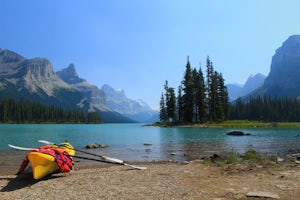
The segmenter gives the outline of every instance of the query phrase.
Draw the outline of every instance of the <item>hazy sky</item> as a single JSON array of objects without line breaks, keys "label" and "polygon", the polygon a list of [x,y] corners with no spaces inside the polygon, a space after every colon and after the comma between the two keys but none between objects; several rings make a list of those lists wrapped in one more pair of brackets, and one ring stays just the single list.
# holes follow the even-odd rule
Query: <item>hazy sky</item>
[{"label": "hazy sky", "polygon": [[177,89],[183,77],[187,56],[190,56],[191,67],[201,68],[204,73],[206,57],[210,56],[215,69],[223,74],[226,83],[244,83],[251,74],[261,73],[268,76],[270,68],[271,59],[275,52],[290,35],[300,34],[300,1],[296,0],[186,0],[76,0],[0,0],[0,48],[14,51],[28,58],[41,57],[48,58],[52,63],[55,71],[66,68],[70,63],[74,63],[80,77],[85,79],[101,88],[103,84],[110,84],[114,89],[123,88],[127,96],[132,99],[142,99],[154,108],[158,108],[160,98],[165,80],[169,80],[169,85]]}]

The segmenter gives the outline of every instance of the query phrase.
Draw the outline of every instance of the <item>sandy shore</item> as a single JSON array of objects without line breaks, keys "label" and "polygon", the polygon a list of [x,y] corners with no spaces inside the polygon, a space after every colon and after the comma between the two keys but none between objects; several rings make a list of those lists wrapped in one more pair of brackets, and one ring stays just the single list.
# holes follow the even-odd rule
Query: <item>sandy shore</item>
[{"label": "sandy shore", "polygon": [[187,164],[182,164],[165,162],[155,163],[138,163],[135,165],[146,166],[147,170],[135,170],[126,166],[112,165],[78,166],[70,173],[65,176],[61,173],[55,174],[46,179],[38,181],[34,181],[30,173],[26,173],[18,177],[14,175],[4,174],[0,175],[0,199],[217,199],[257,199],[251,196],[259,195],[269,197],[272,199],[299,199],[300,193],[300,166],[287,167],[265,168],[261,166],[251,167],[244,164],[240,164],[224,168],[204,163],[200,161],[194,161]]}]

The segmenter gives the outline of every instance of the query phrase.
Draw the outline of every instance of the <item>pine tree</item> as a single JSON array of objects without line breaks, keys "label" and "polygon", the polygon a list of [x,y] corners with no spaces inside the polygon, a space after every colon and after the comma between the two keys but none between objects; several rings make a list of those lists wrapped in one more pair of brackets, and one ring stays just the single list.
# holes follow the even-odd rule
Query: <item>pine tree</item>
[{"label": "pine tree", "polygon": [[161,121],[166,122],[170,120],[174,122],[175,120],[180,123],[189,123],[198,122],[202,123],[208,120],[213,122],[217,121],[221,121],[227,118],[229,110],[228,93],[222,75],[213,69],[213,65],[209,57],[207,57],[206,64],[207,72],[205,81],[201,68],[197,71],[196,69],[192,69],[188,57],[183,80],[178,88],[177,103],[176,101],[174,89],[168,86],[168,81],[166,81],[164,86],[165,94],[163,92],[160,101],[160,117]]},{"label": "pine tree", "polygon": [[177,121],[180,123],[184,122],[183,121],[183,113],[184,109],[183,104],[182,89],[182,85],[181,84],[178,88],[177,104]]},{"label": "pine tree", "polygon": [[167,121],[169,121],[174,122],[176,118],[176,100],[174,88],[169,87],[168,85],[168,81],[165,81],[165,86],[164,84],[165,92],[165,110],[166,108]]},{"label": "pine tree", "polygon": [[207,97],[206,102],[207,100],[207,110],[208,120],[211,121],[215,121],[216,115],[216,82],[217,78],[214,71],[212,62],[211,62],[209,57],[207,57],[206,65],[207,71],[207,80],[206,85]]},{"label": "pine tree", "polygon": [[184,111],[183,109],[184,122],[190,123],[193,122],[194,110],[194,94],[193,83],[193,79],[192,72],[189,60],[189,56],[187,59],[186,69],[183,82],[183,92],[184,90],[183,99],[183,105]]},{"label": "pine tree", "polygon": [[194,108],[195,116],[194,118],[196,122],[204,122],[205,120],[205,86],[203,74],[201,69],[201,67],[197,73],[197,70],[195,69],[193,70],[194,84],[194,104],[195,102]]},{"label": "pine tree", "polygon": [[168,97],[169,97],[166,101],[166,108],[168,117],[168,121],[175,122],[176,118],[176,99],[175,95],[174,88],[170,88],[169,86],[167,93],[168,93]]},{"label": "pine tree", "polygon": [[223,77],[221,73],[220,74],[216,72],[215,73],[217,80],[217,89],[216,112],[217,114],[216,121],[220,121],[218,122],[225,120],[226,117],[227,119],[228,113],[228,94],[226,86],[224,85],[224,81]]},{"label": "pine tree", "polygon": [[167,114],[165,105],[164,94],[162,93],[160,101],[160,121],[165,122],[167,122]]}]

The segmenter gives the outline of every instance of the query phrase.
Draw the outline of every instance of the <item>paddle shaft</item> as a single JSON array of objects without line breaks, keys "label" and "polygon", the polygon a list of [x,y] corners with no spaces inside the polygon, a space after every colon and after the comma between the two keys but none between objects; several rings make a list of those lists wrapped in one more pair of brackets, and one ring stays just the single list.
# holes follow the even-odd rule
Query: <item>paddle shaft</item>
[{"label": "paddle shaft", "polygon": [[104,160],[106,160],[110,162],[114,162],[122,164],[124,163],[124,161],[119,159],[113,158],[108,157],[97,154],[92,153],[77,149],[68,147],[62,144],[52,144],[58,146],[62,146],[71,150],[76,150],[74,151],[80,152],[85,154],[94,156],[102,158]]},{"label": "paddle shaft", "polygon": [[[77,149],[74,148],[72,149],[78,152],[85,153],[85,154],[99,157],[103,159],[106,159],[108,157],[100,155],[92,153]],[[123,164],[123,161],[118,159],[117,158],[118,162],[122,162]],[[68,148],[71,149],[73,148]]]},{"label": "paddle shaft", "polygon": [[[108,156],[103,156],[101,155],[88,152],[77,149],[76,149],[73,147],[71,148],[62,144],[55,144],[51,142],[43,140],[37,140],[40,142],[45,143],[50,145],[63,146],[66,148],[73,150],[90,155],[94,156],[99,157],[104,160],[99,161],[101,160],[97,159],[94,159],[94,161],[98,161],[102,162],[118,164],[131,167],[133,168],[143,170],[148,168],[146,167],[137,166],[126,163],[122,160],[114,158],[106,157]],[[86,159],[86,157],[81,157],[82,159]],[[90,160],[92,160],[92,158],[87,158]]]},{"label": "paddle shaft", "polygon": [[93,158],[84,157],[80,156],[74,156],[76,155],[72,156],[72,157],[80,159],[89,160],[94,161],[107,163],[112,164],[118,164],[122,165],[122,163],[111,162],[106,160],[102,160]]}]

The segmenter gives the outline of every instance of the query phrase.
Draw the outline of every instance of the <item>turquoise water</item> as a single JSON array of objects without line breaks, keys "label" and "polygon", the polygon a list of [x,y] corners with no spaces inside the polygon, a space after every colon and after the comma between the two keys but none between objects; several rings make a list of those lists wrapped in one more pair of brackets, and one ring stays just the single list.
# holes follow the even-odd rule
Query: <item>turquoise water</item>
[{"label": "turquoise water", "polygon": [[[0,151],[16,151],[9,149],[8,144],[12,144],[25,147],[37,147],[41,145],[37,140],[42,139],[57,143],[68,140],[76,148],[84,149],[85,145],[91,143],[107,144],[110,147],[103,149],[90,150],[104,155],[117,157],[129,161],[146,161],[171,159],[180,161],[198,158],[202,156],[220,152],[234,150],[242,153],[250,146],[256,150],[263,153],[286,152],[290,149],[300,149],[300,129],[238,129],[252,135],[239,137],[235,136],[227,136],[226,132],[237,129],[211,128],[164,128],[148,126],[143,126],[143,124],[110,124],[88,125],[0,125]],[[145,145],[145,143],[150,144],[152,145]]]}]

